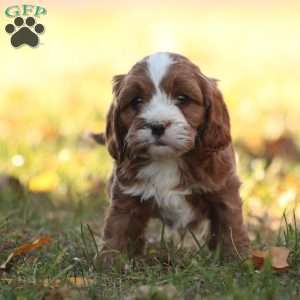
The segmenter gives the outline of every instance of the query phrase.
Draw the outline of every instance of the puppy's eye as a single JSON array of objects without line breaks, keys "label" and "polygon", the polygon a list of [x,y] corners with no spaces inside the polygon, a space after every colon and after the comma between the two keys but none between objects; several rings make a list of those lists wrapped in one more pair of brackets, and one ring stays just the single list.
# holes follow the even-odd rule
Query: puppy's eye
[{"label": "puppy's eye", "polygon": [[138,111],[140,107],[143,102],[143,99],[142,98],[137,96],[137,97],[132,98],[132,99],[130,103],[131,107],[135,110]]},{"label": "puppy's eye", "polygon": [[177,105],[178,104],[183,104],[187,103],[190,99],[188,96],[184,95],[178,95],[176,98]]}]

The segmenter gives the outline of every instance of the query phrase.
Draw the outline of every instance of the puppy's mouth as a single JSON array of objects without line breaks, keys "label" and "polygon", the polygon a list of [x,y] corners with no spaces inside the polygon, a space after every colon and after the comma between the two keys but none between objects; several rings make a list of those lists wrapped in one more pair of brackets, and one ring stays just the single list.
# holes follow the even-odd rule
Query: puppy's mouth
[{"label": "puppy's mouth", "polygon": [[[169,142],[162,139],[158,139],[154,141],[151,146],[153,147],[151,148],[157,149],[158,151],[168,151],[165,153],[173,152],[171,153],[175,152],[174,153],[179,151],[178,147],[175,145]],[[163,153],[165,152],[161,152]]]},{"label": "puppy's mouth", "polygon": [[168,146],[166,143],[160,140],[156,140],[154,143],[155,146],[163,146],[161,147],[166,146],[164,147]]}]

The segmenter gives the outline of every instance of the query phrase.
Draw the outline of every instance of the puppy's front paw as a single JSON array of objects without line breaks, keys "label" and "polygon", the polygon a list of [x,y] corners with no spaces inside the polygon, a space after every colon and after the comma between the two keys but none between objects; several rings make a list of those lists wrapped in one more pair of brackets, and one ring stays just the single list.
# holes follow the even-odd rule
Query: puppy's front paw
[{"label": "puppy's front paw", "polygon": [[120,252],[116,250],[110,249],[105,249],[100,252],[98,256],[97,254],[94,258],[97,269],[104,271],[108,271],[115,270],[121,271],[125,269],[126,261],[126,257]]}]

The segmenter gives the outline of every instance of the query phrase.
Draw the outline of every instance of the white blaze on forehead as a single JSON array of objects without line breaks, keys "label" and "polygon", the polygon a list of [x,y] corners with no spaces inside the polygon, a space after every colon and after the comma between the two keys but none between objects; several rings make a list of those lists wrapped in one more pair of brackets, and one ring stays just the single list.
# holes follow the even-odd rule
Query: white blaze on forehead
[{"label": "white blaze on forehead", "polygon": [[162,79],[166,74],[170,65],[174,62],[173,61],[171,57],[168,53],[159,52],[148,57],[147,62],[148,69],[149,75],[156,89],[158,89],[161,81]]},{"label": "white blaze on forehead", "polygon": [[149,75],[156,89],[152,97],[148,103],[144,106],[140,116],[142,118],[149,124],[160,123],[168,123],[175,126],[179,127],[183,127],[187,125],[187,121],[179,108],[175,103],[166,93],[160,86],[161,81],[166,75],[167,77],[168,70],[171,64],[175,63],[169,53],[164,53],[160,52],[152,55],[147,58],[147,63]]},{"label": "white blaze on forehead", "polygon": [[153,83],[156,89],[154,94],[149,103],[145,106],[141,115],[142,118],[149,122],[159,122],[166,121],[181,122],[186,123],[186,121],[180,110],[171,100],[161,88],[160,90],[160,84],[162,80],[166,75],[171,64],[175,63],[169,53],[160,52],[147,57],[147,64],[149,76]]}]

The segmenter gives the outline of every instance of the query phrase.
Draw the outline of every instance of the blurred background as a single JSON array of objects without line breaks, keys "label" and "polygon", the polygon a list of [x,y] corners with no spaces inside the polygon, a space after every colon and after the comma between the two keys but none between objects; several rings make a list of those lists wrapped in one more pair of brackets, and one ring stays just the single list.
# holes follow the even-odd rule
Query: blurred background
[{"label": "blurred background", "polygon": [[[232,130],[243,184],[242,191],[249,228],[261,224],[267,233],[279,227],[284,209],[300,214],[297,204],[300,188],[300,160],[299,149],[300,127],[300,7],[299,1],[168,1],[100,1],[92,0],[64,1],[52,0],[35,2],[47,9],[48,13],[37,20],[45,26],[45,31],[40,37],[40,46],[36,48],[25,46],[16,49],[11,46],[8,35],[4,30],[5,25],[14,20],[3,15],[7,6],[25,3],[1,0],[0,64],[1,68],[0,87],[0,189],[4,189],[13,182],[32,194],[47,194],[53,206],[63,203],[93,201],[95,206],[105,203],[104,186],[111,168],[111,161],[104,147],[96,145],[85,137],[87,132],[104,130],[105,116],[111,100],[111,79],[113,75],[127,72],[134,62],[155,51],[169,51],[183,54],[196,63],[206,75],[219,79],[219,84],[229,108],[232,120]],[[0,208],[4,212],[11,201],[4,196]]]}]

